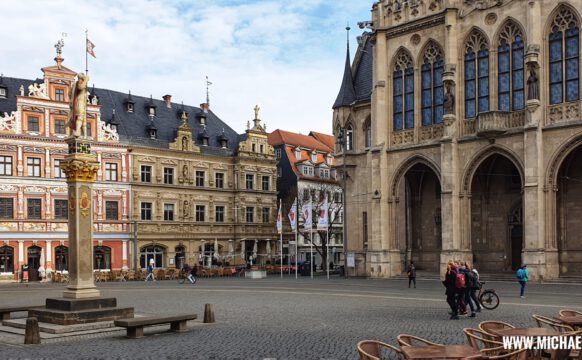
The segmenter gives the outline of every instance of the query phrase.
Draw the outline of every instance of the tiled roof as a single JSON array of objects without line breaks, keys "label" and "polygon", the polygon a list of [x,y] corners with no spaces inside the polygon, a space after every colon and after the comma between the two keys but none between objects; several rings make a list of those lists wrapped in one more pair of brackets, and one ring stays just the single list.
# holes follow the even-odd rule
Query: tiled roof
[{"label": "tiled roof", "polygon": [[278,129],[269,134],[268,139],[270,145],[275,146],[283,144],[297,146],[308,149],[332,153],[333,152],[333,148],[311,136],[299,134]]},{"label": "tiled roof", "polygon": [[311,136],[323,143],[331,149],[335,149],[335,138],[334,136],[321,133],[312,131],[308,135]]},{"label": "tiled roof", "polygon": [[[101,119],[107,122],[111,119],[113,110],[115,109],[115,118],[119,123],[118,132],[120,136],[120,141],[142,146],[167,147],[167,144],[174,141],[177,135],[177,130],[182,122],[179,115],[183,108],[188,114],[188,124],[192,131],[192,138],[200,147],[202,152],[215,155],[231,156],[236,152],[239,141],[239,135],[210,110],[206,114],[206,127],[202,126],[199,121],[199,115],[203,114],[201,108],[173,103],[169,109],[164,101],[131,94],[132,101],[135,103],[133,112],[127,112],[126,103],[129,94],[106,89],[95,88],[101,107]],[[151,103],[156,107],[156,113],[152,123],[145,107]],[[151,124],[157,129],[157,139],[151,140],[146,130]],[[209,136],[209,146],[200,146],[200,140],[204,130]],[[227,150],[221,148],[220,139],[223,134],[228,140]]]},{"label": "tiled roof", "polygon": [[365,32],[360,39],[358,49],[354,61],[354,70],[353,74],[356,97],[356,102],[363,102],[370,101],[371,99],[373,81],[372,77],[373,71],[373,51],[371,39],[371,33]]},{"label": "tiled roof", "polygon": [[[120,143],[160,148],[168,148],[168,143],[175,141],[177,130],[181,123],[178,113],[182,108],[181,104],[171,103],[171,108],[167,107],[165,101],[155,99],[151,100],[156,108],[156,114],[152,123],[145,107],[150,104],[150,98],[132,94],[131,98],[135,105],[133,113],[127,112],[126,103],[129,94],[106,89],[96,88],[90,88],[91,96],[97,94],[101,108],[101,119],[107,123],[112,119],[113,110],[115,109],[115,119],[118,124],[118,131],[120,138]],[[188,114],[188,123],[192,131],[194,141],[200,145],[200,136],[205,129],[209,137],[209,146],[199,146],[203,153],[221,156],[233,156],[237,150],[240,141],[245,138],[247,134],[239,135],[210,110],[206,115],[206,129],[200,124],[198,116],[204,112],[198,107],[184,105],[184,109]],[[0,114],[9,113],[16,110],[16,95],[19,95],[19,88],[23,84],[26,96],[28,92],[28,86],[33,83],[44,83],[43,79],[32,80],[7,77],[3,77],[2,82],[7,88],[7,99],[0,99]],[[147,129],[152,126],[157,129],[157,139],[150,139]],[[224,136],[228,139],[227,149],[221,148],[220,139]]]}]

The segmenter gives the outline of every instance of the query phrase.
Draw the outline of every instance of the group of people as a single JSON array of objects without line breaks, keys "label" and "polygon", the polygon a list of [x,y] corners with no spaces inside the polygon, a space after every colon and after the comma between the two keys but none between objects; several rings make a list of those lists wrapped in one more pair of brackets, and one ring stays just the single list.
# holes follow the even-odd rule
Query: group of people
[{"label": "group of people", "polygon": [[446,300],[451,310],[451,320],[455,320],[459,319],[459,315],[463,315],[467,314],[467,306],[469,306],[471,312],[470,317],[476,317],[476,313],[481,311],[482,308],[477,295],[481,285],[479,279],[479,274],[477,270],[473,268],[469,262],[463,261],[456,261],[450,260],[447,265],[447,269],[443,283],[446,289]]}]

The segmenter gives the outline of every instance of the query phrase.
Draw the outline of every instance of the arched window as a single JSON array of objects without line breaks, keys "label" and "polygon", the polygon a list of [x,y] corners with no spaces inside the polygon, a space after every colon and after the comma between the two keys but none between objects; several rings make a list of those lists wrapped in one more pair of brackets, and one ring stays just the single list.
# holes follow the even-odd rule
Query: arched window
[{"label": "arched window", "polygon": [[164,261],[165,250],[162,246],[151,245],[141,249],[140,264],[141,268],[146,268],[151,262],[153,259],[154,267],[156,268],[160,268],[164,267]]},{"label": "arched window", "polygon": [[8,246],[4,246],[0,247],[0,273],[13,273],[14,271],[14,250],[12,247]]},{"label": "arched window", "polygon": [[480,31],[474,30],[469,37],[466,45],[465,60],[465,112],[466,118],[472,118],[476,117],[478,113],[489,111],[489,50],[487,41]]},{"label": "arched window", "polygon": [[68,248],[64,246],[60,245],[62,246],[57,246],[55,249],[55,271],[68,271]]},{"label": "arched window", "polygon": [[371,147],[372,145],[372,129],[370,119],[368,119],[364,126],[365,132],[365,147]]},{"label": "arched window", "polygon": [[563,6],[553,20],[549,37],[550,89],[550,104],[556,104],[571,101],[579,100],[579,55],[580,51],[579,36],[579,22],[577,18],[569,8]]},{"label": "arched window", "polygon": [[346,147],[346,151],[350,151],[353,150],[353,129],[351,125],[348,125],[346,129],[346,137],[345,141]]},{"label": "arched window", "polygon": [[111,248],[104,246],[95,246],[93,251],[94,261],[94,270],[111,270]]},{"label": "arched window", "polygon": [[443,97],[444,97],[442,76],[443,72],[443,57],[442,52],[438,46],[432,41],[426,49],[423,57],[422,74],[422,125],[425,126],[442,123],[443,119]]},{"label": "arched window", "polygon": [[414,128],[414,71],[411,57],[407,52],[402,51],[397,55],[393,76],[393,105],[394,109],[393,114],[394,130],[402,130],[404,128]]},{"label": "arched window", "polygon": [[500,111],[512,111],[524,109],[525,105],[524,43],[523,35],[520,29],[515,23],[510,21],[504,27],[500,35],[498,50],[498,107]]}]

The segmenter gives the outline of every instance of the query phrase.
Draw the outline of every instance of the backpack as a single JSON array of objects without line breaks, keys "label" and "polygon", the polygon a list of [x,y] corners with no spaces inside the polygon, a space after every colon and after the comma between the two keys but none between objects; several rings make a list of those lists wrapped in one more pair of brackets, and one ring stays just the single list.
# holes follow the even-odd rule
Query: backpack
[{"label": "backpack", "polygon": [[468,288],[473,289],[473,288],[477,288],[477,279],[476,274],[472,271],[468,271],[465,275],[466,284]]},{"label": "backpack", "polygon": [[524,277],[524,270],[521,268],[517,270],[516,276],[519,281],[522,281]]},{"label": "backpack", "polygon": [[466,283],[465,276],[462,272],[457,272],[456,276],[455,283],[456,288],[460,289],[464,289],[466,287]]}]

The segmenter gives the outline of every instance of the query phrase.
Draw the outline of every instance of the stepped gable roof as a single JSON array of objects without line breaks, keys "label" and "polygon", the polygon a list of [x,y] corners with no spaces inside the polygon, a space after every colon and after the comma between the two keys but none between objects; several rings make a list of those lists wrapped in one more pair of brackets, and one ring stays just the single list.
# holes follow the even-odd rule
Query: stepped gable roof
[{"label": "stepped gable roof", "polygon": [[20,86],[23,85],[25,91],[24,94],[28,96],[28,86],[34,83],[40,84],[44,82],[43,78],[34,80],[8,77],[4,76],[3,79],[3,85],[5,85],[7,89],[7,99],[0,99],[0,114],[3,116],[5,112],[9,114],[13,111],[17,111],[16,102],[16,96],[20,94],[19,91]]},{"label": "stepped gable roof", "polygon": [[[198,118],[204,112],[200,108],[171,102],[171,108],[167,107],[165,101],[131,94],[132,100],[135,104],[133,113],[126,111],[126,105],[128,94],[106,89],[95,88],[100,100],[102,119],[111,119],[113,109],[116,109],[115,118],[119,123],[118,130],[120,141],[135,145],[167,148],[169,143],[173,142],[177,135],[177,129],[183,123],[179,116],[182,109],[188,113],[187,123],[192,131],[192,139],[199,145],[197,141],[205,130],[209,137],[209,145],[201,148],[202,153],[224,156],[233,156],[237,150],[240,136],[231,128],[210,110],[205,115],[207,120],[205,127],[200,124]],[[146,108],[151,103],[156,106],[156,114],[153,120],[153,124],[157,129],[157,139],[150,139],[146,129],[152,124]],[[224,128],[224,135],[228,140],[227,148],[222,148],[218,138],[223,134]]]},{"label": "stepped gable roof", "polygon": [[356,99],[356,95],[353,80],[352,72],[350,62],[349,41],[348,44],[346,54],[346,58],[343,77],[341,86],[339,92],[335,101],[332,107],[334,109],[345,106],[350,106]]},{"label": "stepped gable roof", "polygon": [[275,146],[283,144],[287,145],[291,145],[297,147],[331,153],[333,152],[333,148],[311,136],[299,134],[278,129],[269,134],[268,141],[271,146]]},{"label": "stepped gable roof", "polygon": [[373,88],[373,59],[372,34],[365,31],[359,39],[359,45],[355,57],[353,67],[353,74],[356,102],[367,102],[371,101],[371,96]]}]

